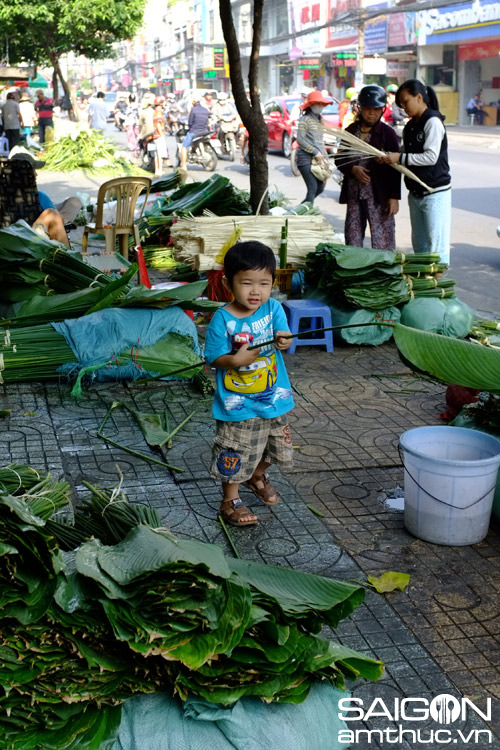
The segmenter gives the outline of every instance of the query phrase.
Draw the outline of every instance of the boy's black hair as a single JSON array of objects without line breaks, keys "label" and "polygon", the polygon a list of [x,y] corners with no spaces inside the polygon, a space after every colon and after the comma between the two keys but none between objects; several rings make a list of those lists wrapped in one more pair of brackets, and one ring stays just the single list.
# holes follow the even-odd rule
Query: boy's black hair
[{"label": "boy's black hair", "polygon": [[266,270],[270,272],[274,281],[276,273],[276,259],[271,249],[264,244],[258,241],[246,241],[237,243],[230,248],[226,254],[224,261],[224,272],[228,283],[232,286],[233,279],[236,273],[247,270]]}]

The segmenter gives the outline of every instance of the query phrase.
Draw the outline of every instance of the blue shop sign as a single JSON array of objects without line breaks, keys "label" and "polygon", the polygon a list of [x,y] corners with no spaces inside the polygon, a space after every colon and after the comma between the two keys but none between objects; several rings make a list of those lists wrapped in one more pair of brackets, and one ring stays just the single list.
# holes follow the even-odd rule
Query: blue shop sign
[{"label": "blue shop sign", "polygon": [[417,36],[419,45],[444,43],[469,39],[500,35],[500,2],[496,0],[475,0],[468,3],[421,11],[417,12]]},{"label": "blue shop sign", "polygon": [[366,56],[376,54],[385,53],[387,50],[387,30],[388,26],[386,17],[382,20],[366,21],[364,29],[364,53]]}]

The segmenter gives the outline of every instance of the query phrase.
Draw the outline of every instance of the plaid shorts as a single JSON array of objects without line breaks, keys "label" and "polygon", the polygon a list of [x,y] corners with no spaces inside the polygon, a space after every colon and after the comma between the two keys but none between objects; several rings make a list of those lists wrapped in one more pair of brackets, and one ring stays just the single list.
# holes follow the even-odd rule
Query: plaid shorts
[{"label": "plaid shorts", "polygon": [[217,420],[216,434],[213,447],[212,463],[210,470],[211,476],[228,483],[241,483],[251,478],[257,466],[262,460],[270,463],[277,464],[284,470],[290,470],[293,466],[293,446],[287,416],[283,415],[270,419],[266,419],[258,417],[239,422],[222,421]]}]

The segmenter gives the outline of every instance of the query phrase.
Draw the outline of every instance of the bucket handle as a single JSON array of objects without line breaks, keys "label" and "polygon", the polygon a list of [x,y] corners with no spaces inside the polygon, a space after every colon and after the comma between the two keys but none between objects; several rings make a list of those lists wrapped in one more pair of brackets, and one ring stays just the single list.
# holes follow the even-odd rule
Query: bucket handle
[{"label": "bucket handle", "polygon": [[412,480],[417,486],[420,489],[432,499],[439,503],[458,510],[466,510],[474,506],[480,502],[491,492],[496,488],[497,482],[486,492],[478,499],[468,505],[461,508],[440,499],[431,494],[429,491],[422,487],[416,479],[412,475],[406,466],[404,461],[404,457],[401,450],[401,445],[398,445],[398,452],[404,469]]}]

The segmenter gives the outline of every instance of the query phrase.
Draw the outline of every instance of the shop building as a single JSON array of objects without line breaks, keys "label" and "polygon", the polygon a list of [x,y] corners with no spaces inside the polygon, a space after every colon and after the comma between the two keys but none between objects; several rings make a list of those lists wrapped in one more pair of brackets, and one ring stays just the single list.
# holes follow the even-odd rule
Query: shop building
[{"label": "shop building", "polygon": [[484,125],[496,126],[498,118],[498,102],[500,98],[500,2],[496,0],[474,0],[462,4],[417,12],[417,26],[419,74],[428,84],[434,86],[438,94],[441,109],[446,116],[448,124],[470,125],[470,118],[467,112],[467,105],[472,96],[480,92],[488,116],[484,118]]}]

